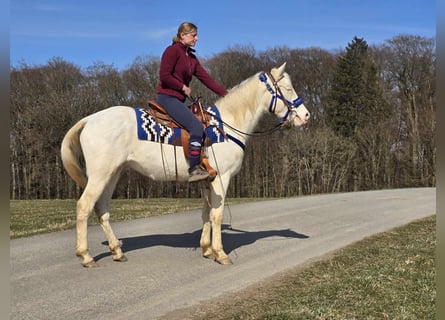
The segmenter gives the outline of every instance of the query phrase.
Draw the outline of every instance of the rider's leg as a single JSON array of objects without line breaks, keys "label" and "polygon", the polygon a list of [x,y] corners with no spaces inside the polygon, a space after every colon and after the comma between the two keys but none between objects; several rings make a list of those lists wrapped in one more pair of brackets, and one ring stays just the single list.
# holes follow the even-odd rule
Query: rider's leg
[{"label": "rider's leg", "polygon": [[203,126],[197,118],[185,104],[175,97],[162,94],[158,94],[157,102],[162,105],[169,114],[172,117],[189,132],[190,136],[189,149],[189,168],[190,182],[202,180],[208,178],[208,172],[204,170],[199,166],[200,162],[200,156],[203,142],[204,132]]}]

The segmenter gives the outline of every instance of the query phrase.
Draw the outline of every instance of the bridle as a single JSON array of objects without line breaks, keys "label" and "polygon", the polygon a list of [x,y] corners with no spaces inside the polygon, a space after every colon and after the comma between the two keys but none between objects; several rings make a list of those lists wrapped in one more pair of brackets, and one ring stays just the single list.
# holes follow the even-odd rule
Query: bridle
[{"label": "bridle", "polygon": [[[248,136],[264,136],[272,133],[288,125],[296,117],[298,117],[297,111],[296,111],[299,106],[303,104],[303,98],[299,97],[292,101],[286,99],[283,94],[280,87],[279,88],[278,82],[285,76],[281,76],[279,80],[275,80],[272,74],[263,72],[259,74],[259,80],[264,83],[268,91],[271,93],[272,97],[269,106],[269,112],[273,113],[277,116],[278,124],[272,128],[264,131],[258,132],[248,133],[241,131],[227,123],[218,117],[217,120],[222,122],[225,125],[230,128],[234,131],[240,134]],[[287,110],[284,116],[280,118],[275,113],[276,108],[278,100],[282,100],[286,106]],[[237,139],[232,136],[229,137],[233,140],[244,149],[244,144]],[[268,83],[268,78],[270,78],[274,88]],[[193,103],[194,102],[198,101],[192,98],[192,99]]]},{"label": "bridle", "polygon": [[[262,72],[259,76],[260,81],[264,83],[268,91],[271,93],[272,97],[269,106],[269,112],[274,113],[276,116],[275,112],[278,100],[279,99],[283,101],[287,108],[285,115],[281,118],[277,116],[278,121],[280,126],[284,126],[298,116],[296,110],[299,106],[303,104],[303,98],[299,97],[292,101],[286,99],[283,94],[280,87],[279,88],[278,82],[285,76],[281,76],[279,80],[275,80],[272,74]],[[268,77],[272,83],[274,88],[268,83]]]}]

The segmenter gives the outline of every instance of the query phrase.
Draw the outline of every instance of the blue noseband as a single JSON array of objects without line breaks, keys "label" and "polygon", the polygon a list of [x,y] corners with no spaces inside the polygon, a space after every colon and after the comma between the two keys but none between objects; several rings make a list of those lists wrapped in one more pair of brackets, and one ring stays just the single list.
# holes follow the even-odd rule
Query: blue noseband
[{"label": "blue noseband", "polygon": [[267,89],[271,94],[272,96],[269,107],[269,112],[275,113],[276,104],[278,98],[284,102],[288,109],[284,117],[278,119],[279,123],[284,123],[288,118],[290,113],[300,106],[305,101],[300,97],[299,97],[292,101],[286,99],[283,95],[280,88],[279,88],[278,84],[275,80],[271,74],[268,74],[275,88],[275,91],[272,87],[268,82],[268,77],[264,72],[259,75],[260,81],[264,83]]}]

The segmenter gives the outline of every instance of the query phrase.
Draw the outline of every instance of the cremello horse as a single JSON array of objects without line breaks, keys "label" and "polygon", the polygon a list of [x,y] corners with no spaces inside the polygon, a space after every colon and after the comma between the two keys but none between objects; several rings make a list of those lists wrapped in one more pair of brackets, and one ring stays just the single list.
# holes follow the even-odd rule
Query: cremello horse
[{"label": "cremello horse", "polygon": [[[182,152],[175,153],[174,146],[165,144],[161,146],[158,142],[138,140],[134,108],[124,106],[114,106],[85,117],[75,124],[66,134],[61,145],[61,158],[66,171],[77,184],[84,189],[76,207],[77,213],[76,230],[77,234],[76,255],[82,259],[82,265],[86,267],[98,266],[88,251],[87,234],[87,220],[93,208],[106,235],[113,260],[120,261],[127,260],[121,249],[120,241],[116,237],[109,222],[109,202],[123,168],[129,167],[154,180],[161,181],[188,181],[188,164]],[[214,144],[212,152],[208,152],[210,164],[219,171],[217,177],[203,189],[204,204],[202,211],[203,228],[200,241],[203,257],[212,258],[221,264],[232,264],[231,260],[223,250],[221,230],[225,197],[230,179],[240,170],[244,153],[243,145],[256,126],[261,116],[269,111],[275,114],[280,123],[289,125],[300,126],[307,123],[310,116],[301,99],[297,95],[285,70],[285,62],[281,67],[272,69],[270,73],[259,73],[247,79],[230,90],[227,95],[215,103],[225,124],[225,131],[232,139]],[[79,163],[83,154],[85,169]]]}]

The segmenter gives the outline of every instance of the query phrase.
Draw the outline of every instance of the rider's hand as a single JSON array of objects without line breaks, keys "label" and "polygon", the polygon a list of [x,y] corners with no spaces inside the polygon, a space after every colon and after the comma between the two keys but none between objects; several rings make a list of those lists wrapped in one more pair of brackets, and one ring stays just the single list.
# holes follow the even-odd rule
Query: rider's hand
[{"label": "rider's hand", "polygon": [[183,85],[182,90],[183,91],[185,95],[190,97],[191,93],[191,89],[185,85]]}]

